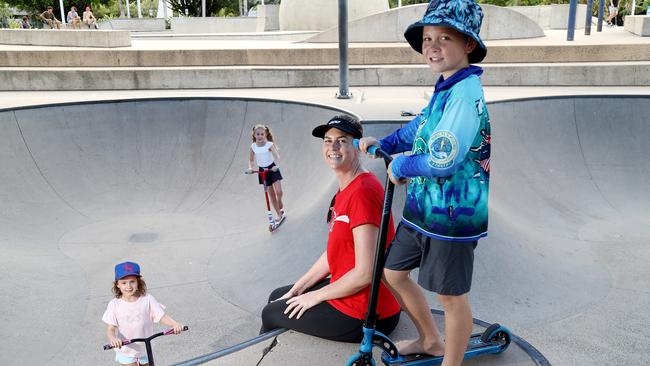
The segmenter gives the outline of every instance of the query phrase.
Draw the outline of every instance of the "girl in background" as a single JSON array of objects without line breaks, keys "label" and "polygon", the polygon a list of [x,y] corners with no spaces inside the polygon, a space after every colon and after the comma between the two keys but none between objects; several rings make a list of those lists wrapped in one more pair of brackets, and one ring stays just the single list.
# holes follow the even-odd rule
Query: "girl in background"
[{"label": "girl in background", "polygon": [[[265,183],[268,188],[269,196],[272,205],[278,217],[275,221],[278,226],[285,218],[284,206],[282,200],[283,193],[281,184],[282,176],[279,168],[280,160],[278,150],[273,141],[273,136],[269,127],[265,125],[259,124],[253,127],[251,136],[253,142],[250,149],[248,169],[248,173],[253,173],[253,163],[255,162],[260,172],[267,170],[269,171],[265,176]],[[264,184],[261,174],[259,177],[259,184]]]}]

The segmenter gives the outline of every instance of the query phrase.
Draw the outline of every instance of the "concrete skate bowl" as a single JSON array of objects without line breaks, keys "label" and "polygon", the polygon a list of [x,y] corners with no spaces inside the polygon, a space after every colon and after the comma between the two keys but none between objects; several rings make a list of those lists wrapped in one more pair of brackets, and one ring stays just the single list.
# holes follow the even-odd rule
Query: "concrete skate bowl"
[{"label": "concrete skate bowl", "polygon": [[[2,332],[2,350],[17,355],[16,363],[34,365],[57,364],[105,364],[112,361],[111,353],[98,351],[105,341],[101,316],[110,297],[112,265],[126,259],[140,262],[151,292],[167,305],[170,315],[190,324],[192,331],[181,337],[172,337],[170,349],[157,352],[162,365],[220,347],[257,335],[259,309],[270,287],[247,276],[256,273],[270,283],[283,283],[303,269],[300,265],[286,267],[287,259],[304,264],[321,244],[308,239],[325,236],[325,226],[320,224],[334,189],[332,178],[320,159],[320,144],[310,134],[311,128],[340,112],[333,109],[304,104],[248,100],[212,99],[171,99],[70,104],[0,111],[2,163],[0,177],[3,206],[0,218],[2,319],[7,326]],[[252,125],[263,122],[273,127],[286,165],[283,170],[289,219],[282,231],[271,236],[266,228],[266,211],[263,192],[255,176],[243,175],[247,165]],[[210,284],[213,277],[220,284],[219,274],[210,268],[215,256],[232,256],[217,259],[227,261],[242,277],[233,288]],[[245,306],[253,305],[252,311],[231,300],[233,291],[255,293]],[[178,354],[180,344],[195,345]],[[284,263],[286,269],[281,272],[275,264]],[[257,252],[248,260],[243,260],[250,251]]]},{"label": "concrete skate bowl", "polygon": [[[113,264],[126,259],[140,262],[150,290],[167,308],[172,317],[190,325],[190,333],[159,340],[155,360],[165,365],[234,345],[258,334],[260,312],[270,289],[295,280],[323,250],[326,231],[323,214],[336,187],[333,174],[322,164],[319,141],[309,136],[312,127],[340,111],[316,105],[249,99],[199,99],[193,98],[95,102],[46,106],[0,111],[2,206],[0,224],[3,339],[1,349],[14,355],[17,364],[104,364],[112,361],[112,355],[98,348],[106,342],[101,317],[109,296]],[[503,102],[490,105],[494,134],[490,236],[478,245],[472,299],[475,318],[503,324],[541,350],[553,364],[617,364],[613,360],[642,365],[638,351],[647,348],[644,326],[649,319],[643,307],[650,295],[642,290],[650,256],[642,241],[649,233],[648,194],[643,185],[650,176],[642,142],[650,133],[638,106],[647,104],[648,97],[580,97]],[[273,236],[266,231],[262,190],[253,177],[242,174],[247,164],[251,125],[262,122],[272,125],[280,147],[288,222]],[[598,353],[603,327],[627,344]],[[397,127],[392,122],[366,125],[367,133],[380,136]],[[312,360],[312,365],[338,364],[350,354],[347,349],[332,356],[337,360]],[[380,173],[381,162],[367,160],[366,165]],[[638,315],[634,317],[607,317],[612,312]],[[403,192],[397,192],[396,208],[403,204]]]}]

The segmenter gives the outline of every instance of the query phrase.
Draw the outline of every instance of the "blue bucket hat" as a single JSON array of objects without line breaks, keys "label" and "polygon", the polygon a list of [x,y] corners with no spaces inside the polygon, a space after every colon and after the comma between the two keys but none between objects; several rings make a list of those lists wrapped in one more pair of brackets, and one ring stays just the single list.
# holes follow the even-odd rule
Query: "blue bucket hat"
[{"label": "blue bucket hat", "polygon": [[141,277],[139,264],[132,262],[123,262],[115,266],[115,282],[125,277],[133,275],[134,276]]},{"label": "blue bucket hat", "polygon": [[480,6],[474,0],[431,0],[429,4],[422,20],[412,24],[406,29],[404,36],[413,49],[419,53],[422,53],[423,26],[445,26],[450,27],[470,37],[476,41],[477,45],[473,51],[469,54],[469,63],[477,63],[483,60],[487,53],[487,49],[479,36],[483,16],[483,12]]}]

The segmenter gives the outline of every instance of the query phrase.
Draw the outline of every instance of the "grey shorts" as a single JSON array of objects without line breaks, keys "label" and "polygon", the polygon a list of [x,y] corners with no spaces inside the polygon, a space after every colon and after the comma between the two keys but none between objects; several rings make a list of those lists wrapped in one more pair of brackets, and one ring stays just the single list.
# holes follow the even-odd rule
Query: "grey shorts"
[{"label": "grey shorts", "polygon": [[385,264],[385,268],[398,271],[409,271],[419,267],[418,284],[428,290],[443,295],[459,296],[470,291],[472,279],[474,255],[477,241],[450,241],[431,238],[407,226],[400,223],[391,246],[389,247]]}]

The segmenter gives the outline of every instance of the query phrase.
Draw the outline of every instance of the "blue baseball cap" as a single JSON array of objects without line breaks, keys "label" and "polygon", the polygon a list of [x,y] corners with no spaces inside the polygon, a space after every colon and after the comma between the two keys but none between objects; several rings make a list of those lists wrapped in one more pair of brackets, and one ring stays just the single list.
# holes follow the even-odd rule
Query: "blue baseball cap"
[{"label": "blue baseball cap", "polygon": [[474,39],[478,44],[468,56],[469,63],[477,63],[482,61],[485,57],[487,53],[487,48],[479,36],[483,17],[483,12],[480,6],[473,0],[431,0],[424,15],[423,19],[410,25],[405,31],[404,36],[413,49],[419,53],[422,53],[423,26],[444,26],[449,27]]},{"label": "blue baseball cap", "polygon": [[115,266],[115,280],[117,281],[125,277],[130,276],[134,276],[141,277],[140,272],[140,268],[138,264],[133,262],[127,262],[120,263]]}]

